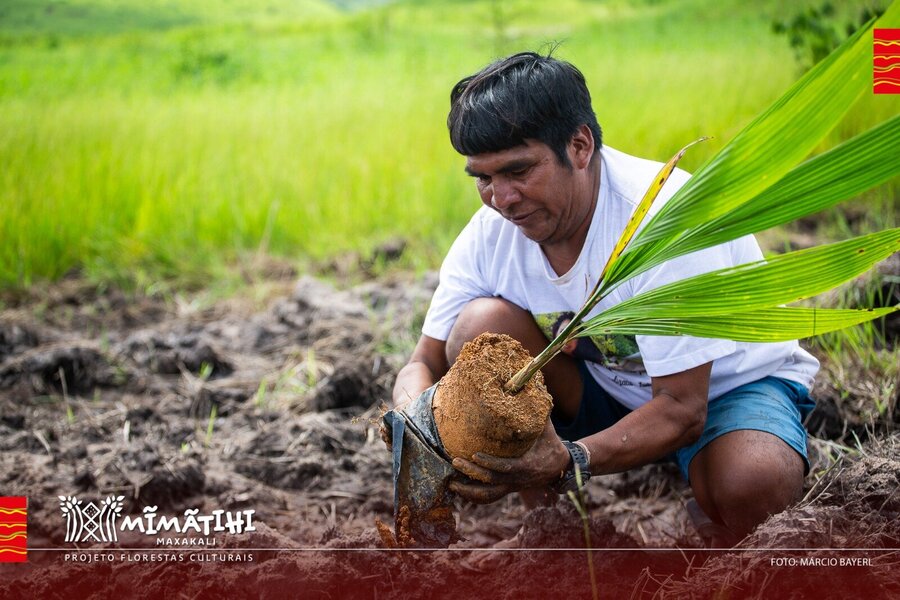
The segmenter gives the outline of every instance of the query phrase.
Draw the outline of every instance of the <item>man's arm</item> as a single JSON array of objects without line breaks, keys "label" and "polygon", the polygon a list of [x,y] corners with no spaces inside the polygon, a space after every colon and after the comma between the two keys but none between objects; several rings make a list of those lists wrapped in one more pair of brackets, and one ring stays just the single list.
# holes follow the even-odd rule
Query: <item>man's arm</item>
[{"label": "man's arm", "polygon": [[647,464],[699,439],[705,425],[710,374],[712,362],[685,371],[667,376],[652,378],[652,400],[624,417],[613,426],[580,440],[586,445],[591,455],[591,474],[605,474],[619,472]]},{"label": "man's arm", "polygon": [[446,343],[422,334],[408,362],[399,372],[393,389],[392,398],[394,407],[399,408],[418,397],[420,393],[431,386],[441,378],[449,368],[446,355]]}]

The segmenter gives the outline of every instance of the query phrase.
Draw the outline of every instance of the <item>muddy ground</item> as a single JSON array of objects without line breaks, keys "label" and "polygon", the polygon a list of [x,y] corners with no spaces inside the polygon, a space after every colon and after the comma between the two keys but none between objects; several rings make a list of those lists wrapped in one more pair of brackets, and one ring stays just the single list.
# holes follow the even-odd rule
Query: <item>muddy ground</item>
[{"label": "muddy ground", "polygon": [[[0,495],[28,496],[28,565],[0,565],[0,596],[119,596],[139,590],[148,595],[180,593],[182,597],[215,597],[231,594],[254,597],[592,597],[586,552],[555,549],[586,547],[580,517],[568,500],[527,514],[514,497],[489,506],[458,505],[460,542],[447,552],[381,552],[374,520],[392,521],[393,504],[389,456],[380,439],[377,422],[396,373],[410,350],[437,277],[399,275],[340,289],[322,281],[275,269],[237,296],[215,302],[204,296],[134,295],[95,286],[76,276],[5,299],[0,320]],[[814,466],[803,503],[773,518],[731,553],[705,551],[683,508],[691,493],[672,464],[658,464],[625,474],[594,478],[589,484],[590,546],[602,597],[790,596],[820,583],[825,597],[845,597],[844,581],[863,586],[874,597],[900,596],[900,551],[877,550],[900,547],[900,419],[896,399],[876,421],[825,376],[814,391],[821,402],[809,421]],[[74,564],[43,548],[68,548],[58,496],[100,500],[109,495],[124,495],[125,512],[134,516],[150,505],[165,513],[255,510],[256,533],[219,537],[214,555],[241,554],[243,548],[281,548],[254,552],[250,563],[127,561],[99,564]],[[795,568],[773,566],[772,558],[846,556],[826,548],[861,548],[850,556],[871,558],[865,567]],[[483,550],[514,536],[522,527],[513,549],[490,552]],[[154,544],[136,536],[119,540],[118,547]],[[843,452],[859,438],[862,451]]]}]

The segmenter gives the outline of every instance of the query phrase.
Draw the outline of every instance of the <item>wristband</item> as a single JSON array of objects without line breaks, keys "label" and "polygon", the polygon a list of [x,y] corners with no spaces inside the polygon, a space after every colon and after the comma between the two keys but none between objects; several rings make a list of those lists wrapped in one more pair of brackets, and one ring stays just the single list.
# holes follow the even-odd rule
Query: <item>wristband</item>
[{"label": "wristband", "polygon": [[583,442],[579,441],[572,442],[581,448],[584,452],[586,456],[586,461],[587,469],[589,469],[591,464],[591,453],[587,446]]},{"label": "wristband", "polygon": [[590,470],[589,453],[583,444],[576,442],[575,443],[563,440],[563,444],[569,452],[571,459],[571,466],[564,471],[559,480],[554,487],[556,492],[562,494],[579,489],[578,476],[575,469],[577,464],[582,486],[590,479],[591,475]]}]

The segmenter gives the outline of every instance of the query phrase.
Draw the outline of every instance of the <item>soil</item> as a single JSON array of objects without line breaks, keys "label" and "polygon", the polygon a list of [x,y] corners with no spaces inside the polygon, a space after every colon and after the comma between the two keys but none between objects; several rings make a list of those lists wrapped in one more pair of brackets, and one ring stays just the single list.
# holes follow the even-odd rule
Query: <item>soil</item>
[{"label": "soil", "polygon": [[[822,547],[897,548],[900,544],[900,440],[890,413],[859,451],[834,462],[836,444],[848,444],[846,437],[810,441],[814,463],[805,501],[768,521],[732,553],[706,551],[689,523],[684,505],[691,492],[672,463],[655,464],[627,473],[593,478],[585,492],[588,528],[566,497],[555,506],[527,512],[515,496],[484,507],[459,503],[458,531],[463,540],[440,552],[385,550],[374,522],[394,523],[390,456],[379,437],[378,418],[396,374],[411,349],[437,277],[398,276],[342,289],[307,276],[294,283],[290,270],[277,271],[238,297],[214,300],[200,293],[192,296],[138,295],[96,286],[76,277],[3,298],[0,316],[0,494],[28,496],[28,564],[0,564],[0,597],[296,597],[321,598],[424,597],[592,597],[587,561],[592,560],[602,597],[744,597],[770,590],[772,598],[820,582],[822,598],[846,597],[842,576],[874,598],[900,595],[897,552],[867,550],[852,556],[871,557],[871,568],[832,570],[773,568],[769,559],[793,556],[775,548],[809,548],[802,556],[836,557]],[[255,532],[218,536],[209,552],[160,552],[152,537],[130,534],[113,545],[67,543],[58,495],[98,501],[109,495],[124,496],[125,514],[135,518],[150,506],[161,514],[254,510]],[[113,562],[81,563],[64,557],[78,549],[121,549]],[[834,402],[826,422],[838,429],[846,404]]]},{"label": "soil", "polygon": [[505,392],[504,385],[533,358],[518,341],[507,335],[484,333],[464,345],[456,361],[438,385],[433,402],[433,407],[436,425],[445,449],[450,456],[470,459],[477,452],[504,457],[519,457],[531,447],[543,430],[553,403],[539,371],[517,395]]},{"label": "soil", "polygon": [[[729,553],[713,557],[682,580],[671,580],[655,592],[662,598],[703,598],[718,595],[727,588],[734,596],[758,598],[807,597],[815,592],[817,597],[837,598],[847,597],[849,589],[866,591],[868,596],[883,598],[899,597],[900,579],[897,575],[900,559],[897,550],[900,546],[900,435],[895,435],[864,445],[861,457],[855,460],[840,459],[809,491],[804,501],[784,512],[773,516],[737,546],[752,551]],[[790,576],[772,576],[772,556],[786,559],[805,560],[817,568],[790,569]],[[886,552],[863,551],[839,553],[823,550],[802,553],[785,551],[763,552],[759,550],[785,548],[850,548],[862,550],[876,548],[894,549]],[[863,568],[840,569],[840,558],[869,559],[871,566]]]}]

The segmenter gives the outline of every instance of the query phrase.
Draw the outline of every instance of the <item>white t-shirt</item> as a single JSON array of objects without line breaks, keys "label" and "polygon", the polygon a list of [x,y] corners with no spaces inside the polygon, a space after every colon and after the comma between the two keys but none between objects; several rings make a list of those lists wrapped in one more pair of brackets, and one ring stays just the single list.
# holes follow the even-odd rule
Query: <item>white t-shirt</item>
[{"label": "white t-shirt", "polygon": [[[424,335],[446,341],[459,313],[468,302],[477,297],[501,297],[529,311],[549,341],[585,302],[628,219],[659,170],[661,163],[633,157],[605,146],[601,150],[601,180],[598,201],[583,249],[572,269],[559,277],[538,245],[495,211],[482,206],[456,239],[442,265],[439,285],[434,295],[423,326]],[[580,339],[573,355],[583,360],[600,386],[626,407],[634,409],[651,400],[650,377],[671,375],[714,360],[708,397],[715,398],[735,388],[770,375],[790,379],[810,388],[820,363],[794,341],[781,343],[749,343],[696,337],[611,335]],[[752,235],[677,258],[628,280],[614,290],[591,311],[589,318],[638,293],[698,274],[763,258],[762,253]],[[690,176],[677,168],[662,190],[651,212],[658,210]]]}]

